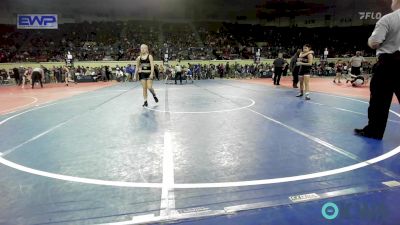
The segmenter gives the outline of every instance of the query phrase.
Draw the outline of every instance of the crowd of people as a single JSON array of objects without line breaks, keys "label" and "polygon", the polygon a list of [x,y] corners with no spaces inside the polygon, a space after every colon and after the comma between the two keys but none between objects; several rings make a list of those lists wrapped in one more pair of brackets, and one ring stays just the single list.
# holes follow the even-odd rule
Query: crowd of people
[{"label": "crowd of people", "polygon": [[[195,80],[221,78],[249,79],[256,78],[277,78],[281,76],[293,75],[293,68],[288,61],[283,59],[282,53],[278,58],[282,58],[283,62],[277,66],[276,61],[272,63],[254,63],[242,64],[235,62],[201,64],[197,63],[179,63],[167,65],[159,64],[155,64],[155,79],[160,80],[175,80],[177,72],[181,72],[183,80],[190,79]],[[119,82],[130,82],[135,81],[134,73],[135,74],[136,67],[134,63],[131,64],[110,66],[87,67],[79,66],[75,67],[55,66],[48,68],[41,66],[44,72],[43,79],[43,83],[65,83],[67,77],[74,82],[82,76],[90,76],[91,81],[110,81],[115,80]],[[334,82],[341,82],[339,78],[343,80],[352,80],[351,62],[339,60],[336,62],[324,63],[324,61],[320,62],[314,62],[309,73],[314,76],[328,76],[335,77]],[[1,80],[15,80],[16,84],[21,85],[24,77],[26,78],[25,83],[30,83],[31,79],[30,73],[25,72],[33,68],[26,68],[22,66],[8,70],[0,69],[0,76]],[[368,75],[372,73],[373,66],[371,62],[363,61],[361,68],[362,73]],[[275,80],[274,83],[279,84],[279,80]],[[281,71],[276,70],[281,67]]]},{"label": "crowd of people", "polygon": [[[182,77],[184,80],[191,77],[198,80],[203,79],[214,79],[215,77],[226,78],[252,78],[264,76],[272,76],[273,70],[272,65],[262,63],[257,65],[255,64],[250,64],[242,65],[238,63],[231,65],[228,63],[224,64],[223,63],[217,64],[184,64],[182,63],[169,65],[157,64],[155,66],[155,79],[160,80],[174,80],[177,73],[182,73]],[[137,80],[134,76],[136,70],[136,66],[131,64],[126,65],[116,66],[83,67],[79,66],[75,67],[59,66],[54,66],[47,69],[44,65],[39,67],[43,70],[42,83],[65,83],[67,78],[71,79],[75,82],[81,77],[86,76],[90,76],[93,81],[102,81],[106,82],[114,80],[121,82],[133,81]],[[31,83],[32,79],[31,77],[33,68],[20,66],[8,70],[0,69],[0,76],[2,80],[14,80],[16,85],[23,85],[23,83]]]},{"label": "crowd of people", "polygon": [[150,51],[156,60],[163,60],[167,52],[170,60],[175,60],[252,59],[257,49],[261,49],[261,58],[274,59],[281,53],[286,58],[294,54],[305,37],[312,43],[316,57],[322,57],[324,48],[329,48],[329,58],[350,56],[356,50],[361,50],[365,56],[373,55],[373,51],[369,50],[365,43],[359,41],[355,38],[347,38],[351,36],[363,38],[369,35],[373,27],[368,26],[340,28],[336,27],[332,28],[327,27],[319,28],[292,28],[268,27],[257,25],[226,23],[163,23],[148,21],[144,22],[138,21],[130,21],[126,22],[86,22],[70,24],[60,24],[58,30],[37,30],[33,31],[19,30],[10,25],[0,25],[0,62],[56,62],[63,61],[67,51],[71,51],[76,61],[127,60],[133,60],[138,53],[140,44],[148,43]]}]

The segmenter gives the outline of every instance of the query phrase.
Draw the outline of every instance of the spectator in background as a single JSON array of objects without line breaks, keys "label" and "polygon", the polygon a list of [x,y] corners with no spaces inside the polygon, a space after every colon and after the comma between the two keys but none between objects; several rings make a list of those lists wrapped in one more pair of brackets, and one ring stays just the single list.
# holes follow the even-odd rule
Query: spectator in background
[{"label": "spectator in background", "polygon": [[12,71],[13,71],[13,75],[15,80],[15,82],[18,86],[21,85],[21,81],[19,72],[18,68],[13,68]]},{"label": "spectator in background", "polygon": [[161,64],[159,67],[159,76],[162,78],[160,79],[164,79],[164,75],[165,71],[164,66]]},{"label": "spectator in background", "polygon": [[133,74],[135,73],[135,69],[131,64],[127,64],[129,65],[127,66],[125,71],[128,75],[128,81],[132,81],[133,79]]},{"label": "spectator in background", "polygon": [[228,61],[225,66],[225,70],[227,77],[230,77],[231,73],[231,69]]},{"label": "spectator in background", "polygon": [[154,73],[157,80],[159,80],[159,67],[157,63],[154,68]]},{"label": "spectator in background", "polygon": [[329,48],[325,48],[323,55],[324,54],[323,60],[326,61],[327,61],[329,52],[328,49]]},{"label": "spectator in background", "polygon": [[25,72],[25,70],[23,66],[19,66],[18,71],[19,71],[20,79],[20,86],[22,84],[23,76]]},{"label": "spectator in background", "polygon": [[120,68],[117,64],[116,71],[116,77],[117,81],[125,82],[125,78],[123,70],[123,68]]},{"label": "spectator in background", "polygon": [[108,80],[106,71],[106,67],[102,66],[101,69],[101,78],[103,82],[109,81]]}]

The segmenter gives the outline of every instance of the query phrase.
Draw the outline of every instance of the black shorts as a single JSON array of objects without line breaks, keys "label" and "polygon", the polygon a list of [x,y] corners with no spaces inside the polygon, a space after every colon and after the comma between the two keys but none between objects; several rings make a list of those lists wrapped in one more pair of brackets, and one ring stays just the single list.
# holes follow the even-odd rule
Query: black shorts
[{"label": "black shorts", "polygon": [[139,80],[149,80],[150,78],[150,73],[139,73]]},{"label": "black shorts", "polygon": [[352,67],[351,72],[353,75],[361,75],[361,67]]},{"label": "black shorts", "polygon": [[299,76],[310,75],[311,70],[311,66],[300,66],[299,75]]}]

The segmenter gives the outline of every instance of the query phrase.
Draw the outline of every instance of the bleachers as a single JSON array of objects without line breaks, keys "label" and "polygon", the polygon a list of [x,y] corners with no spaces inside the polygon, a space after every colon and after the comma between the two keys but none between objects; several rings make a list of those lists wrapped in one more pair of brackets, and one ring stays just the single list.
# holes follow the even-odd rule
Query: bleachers
[{"label": "bleachers", "polygon": [[[13,25],[0,25],[0,62],[14,62],[63,61],[67,51],[73,52],[76,61],[122,60],[132,60],[138,55],[140,44],[144,43],[148,44],[155,59],[161,60],[164,43],[169,47],[171,60],[179,59],[183,60],[242,59],[253,59],[255,48],[261,48],[261,58],[276,58],[278,53],[282,52],[285,57],[289,57],[305,43],[311,44],[317,56],[321,56],[324,48],[329,48],[330,57],[347,57],[353,55],[355,51],[363,51],[365,56],[373,56],[374,52],[366,46],[366,41],[373,29],[373,26],[345,27],[299,28],[295,27],[269,27],[258,25],[210,22],[198,23],[180,23],[148,21],[135,21],[119,22],[86,22],[71,24],[60,24],[58,30],[17,30]],[[360,38],[347,38],[351,36]]]}]

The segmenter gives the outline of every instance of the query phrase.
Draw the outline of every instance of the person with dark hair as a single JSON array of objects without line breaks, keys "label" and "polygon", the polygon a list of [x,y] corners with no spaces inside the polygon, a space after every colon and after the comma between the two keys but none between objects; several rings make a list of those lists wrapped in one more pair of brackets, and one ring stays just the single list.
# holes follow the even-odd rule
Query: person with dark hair
[{"label": "person with dark hair", "polygon": [[229,79],[231,74],[231,69],[228,61],[225,66],[225,69],[226,75]]},{"label": "person with dark hair", "polygon": [[109,66],[105,66],[105,70],[107,81],[110,81],[111,79],[111,72]]},{"label": "person with dark hair", "polygon": [[62,68],[60,67],[56,67],[54,71],[54,72],[56,78],[56,82],[58,83],[62,83]]},{"label": "person with dark hair", "polygon": [[368,41],[368,45],[373,49],[376,49],[376,53],[378,57],[378,61],[374,69],[374,73],[370,85],[370,99],[368,111],[368,125],[361,129],[355,129],[354,131],[356,135],[382,140],[386,127],[389,112],[394,92],[397,98],[400,103],[400,78],[398,68],[400,64],[400,0],[392,0],[391,9],[392,7],[393,12],[384,16],[378,21],[372,34]]},{"label": "person with dark hair", "polygon": [[273,82],[274,80],[274,85],[280,85],[280,81],[282,73],[283,73],[283,69],[286,65],[287,64],[285,60],[283,59],[283,55],[284,54],[280,53],[278,54],[278,58],[274,60],[273,64],[274,66],[274,77]]},{"label": "person with dark hair", "polygon": [[136,68],[134,77],[137,78],[137,74],[139,74],[139,77],[138,77],[141,82],[143,90],[143,94],[144,102],[143,107],[147,107],[148,105],[147,98],[148,94],[147,91],[149,90],[153,96],[154,99],[156,103],[159,101],[153,88],[154,70],[154,65],[153,56],[149,54],[149,50],[147,45],[143,44],[140,47],[140,57],[139,55],[136,61]]},{"label": "person with dark hair", "polygon": [[296,66],[297,60],[301,52],[301,49],[298,49],[294,56],[291,59],[290,65],[290,69],[292,73],[293,79],[293,88],[298,88],[297,83],[298,85],[299,79],[299,72],[300,66]]},{"label": "person with dark hair", "polygon": [[282,76],[287,76],[288,74],[289,64],[285,61],[286,62],[284,67],[283,68]]},{"label": "person with dark hair", "polygon": [[159,80],[159,67],[157,63],[154,68],[154,73],[157,80]]},{"label": "person with dark hair", "polygon": [[18,68],[14,68],[12,69],[14,78],[17,85],[20,86],[21,84],[20,74]]},{"label": "person with dark hair", "polygon": [[310,100],[309,93],[309,85],[311,70],[313,63],[314,57],[314,53],[311,49],[311,47],[308,43],[303,46],[303,50],[300,54],[296,64],[298,66],[300,66],[299,72],[300,82],[300,93],[295,97],[302,97],[305,93],[305,98],[306,100]]},{"label": "person with dark hair", "polygon": [[179,78],[181,86],[182,84],[182,68],[178,63],[175,67],[175,73],[176,71],[175,76],[175,84],[177,84],[178,76]]},{"label": "person with dark hair", "polygon": [[125,71],[128,75],[128,81],[132,81],[133,79],[133,75],[135,72],[134,67],[130,64],[128,64],[128,65],[125,70]]},{"label": "person with dark hair", "polygon": [[343,67],[344,67],[342,62],[343,61],[339,59],[335,65],[336,76],[335,77],[333,81],[335,83],[336,83],[336,79],[338,79],[338,83],[341,83],[340,79],[341,79],[343,71]]}]

